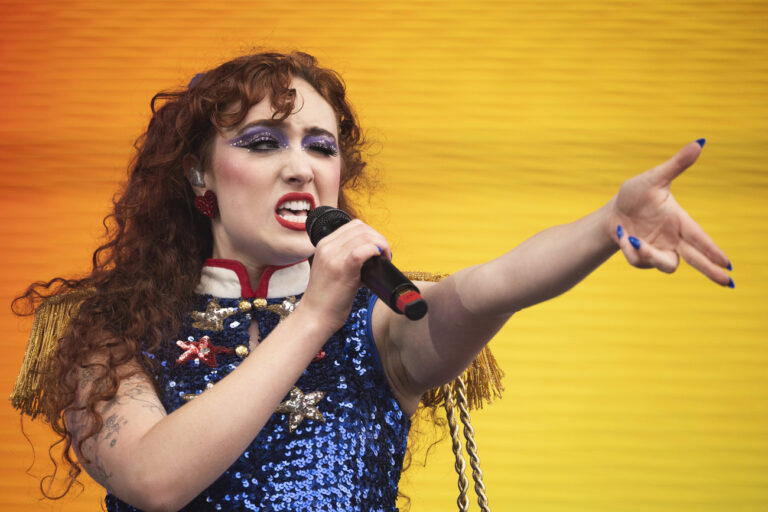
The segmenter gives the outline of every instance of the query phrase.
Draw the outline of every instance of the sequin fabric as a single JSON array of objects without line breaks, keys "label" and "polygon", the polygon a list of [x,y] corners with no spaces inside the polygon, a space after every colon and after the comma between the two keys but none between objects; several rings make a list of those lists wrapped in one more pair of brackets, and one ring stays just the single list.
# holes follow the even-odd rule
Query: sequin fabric
[{"label": "sequin fabric", "polygon": [[[312,361],[283,401],[285,412],[275,412],[250,446],[224,474],[182,510],[189,511],[396,511],[395,503],[410,421],[401,410],[388,385],[370,332],[370,312],[373,302],[370,291],[364,288],[357,293],[348,321],[322,348],[325,356]],[[293,305],[289,299],[258,299],[252,308],[243,307],[243,299],[229,299],[202,295],[178,338],[170,341],[156,355],[163,371],[156,377],[164,392],[161,399],[169,414],[234,370],[244,356],[236,353],[237,346],[247,346],[250,321],[257,320],[262,339],[270,332]],[[175,343],[177,339],[189,343],[199,340],[208,335],[214,345],[232,349],[232,353],[216,354],[217,366],[211,367],[194,358],[177,365],[182,349]],[[107,510],[112,512],[137,510],[109,493],[106,498]],[[207,310],[214,321],[200,329],[193,326]],[[215,301],[217,307],[227,311],[219,327],[216,313],[210,304]],[[298,411],[302,421],[297,422],[297,412],[290,407],[307,409]],[[297,401],[296,388],[302,395]],[[316,408],[318,415],[307,408]]]}]

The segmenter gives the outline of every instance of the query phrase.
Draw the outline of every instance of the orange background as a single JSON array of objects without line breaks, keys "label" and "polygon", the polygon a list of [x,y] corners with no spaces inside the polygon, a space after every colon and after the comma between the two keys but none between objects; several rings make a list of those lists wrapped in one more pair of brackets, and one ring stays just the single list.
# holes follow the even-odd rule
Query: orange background
[{"label": "orange background", "polygon": [[[768,354],[766,347],[768,181],[764,155],[768,140],[768,8],[763,1],[710,2],[474,1],[303,2],[203,1],[0,1],[0,240],[0,320],[5,327],[0,364],[0,389],[10,395],[32,322],[12,316],[7,305],[33,280],[85,272],[111,198],[124,176],[133,141],[149,121],[149,99],[160,89],[185,85],[193,75],[254,47],[304,49],[343,74],[368,135],[377,142],[371,160],[384,185],[366,208],[366,218],[389,237],[400,268],[451,271],[495,257],[542,228],[577,218],[606,202],[625,178],[667,159],[689,140],[708,137],[702,157],[673,187],[677,198],[727,252],[734,263],[736,290],[720,289],[684,265],[674,276],[632,269],[617,255],[569,294],[516,315],[491,344],[507,374],[505,399],[473,415],[492,509],[537,511],[768,511]],[[86,478],[84,492],[58,503],[38,502],[37,477],[48,471],[44,456],[49,439],[43,427],[27,424],[38,455],[31,472],[32,451],[20,433],[18,414],[5,402],[0,407],[0,510],[97,510],[103,491]],[[427,469],[416,467],[404,475],[402,489],[412,497],[413,511],[452,509],[456,484],[447,442],[429,457]]]}]

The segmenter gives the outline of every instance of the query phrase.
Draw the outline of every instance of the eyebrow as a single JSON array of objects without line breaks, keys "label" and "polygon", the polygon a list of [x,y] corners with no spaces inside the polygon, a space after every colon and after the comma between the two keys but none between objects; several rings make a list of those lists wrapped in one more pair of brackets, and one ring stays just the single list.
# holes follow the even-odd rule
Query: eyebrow
[{"label": "eyebrow", "polygon": [[[237,134],[241,135],[250,128],[260,126],[273,128],[278,128],[285,125],[284,121],[269,119],[262,119],[260,120],[252,121],[244,125],[237,130]],[[335,143],[336,139],[336,136],[327,130],[319,127],[311,127],[305,130],[305,135],[316,136],[320,135],[330,137]]]},{"label": "eyebrow", "polygon": [[336,138],[332,133],[324,129],[317,127],[313,127],[306,130],[306,135],[313,136],[326,136],[330,138],[335,142]]}]

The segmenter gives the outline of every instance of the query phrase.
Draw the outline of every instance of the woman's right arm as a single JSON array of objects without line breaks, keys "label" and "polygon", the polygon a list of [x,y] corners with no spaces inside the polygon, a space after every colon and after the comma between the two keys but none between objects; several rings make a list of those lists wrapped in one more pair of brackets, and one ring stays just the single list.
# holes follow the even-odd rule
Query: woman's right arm
[{"label": "woman's right arm", "polygon": [[[389,247],[385,239],[359,221],[353,221],[325,238],[318,244],[307,290],[294,312],[275,328],[234,371],[193,400],[167,415],[147,376],[133,368],[120,368],[123,376],[135,374],[121,380],[117,394],[112,400],[96,405],[104,421],[101,431],[86,440],[77,456],[89,474],[111,492],[127,503],[144,510],[177,510],[187,504],[212,483],[244,452],[322,346],[347,318],[360,280],[360,267],[371,257],[379,254],[378,245],[389,255]],[[75,449],[91,427],[83,413],[70,413],[67,418]],[[96,360],[80,373],[78,404],[93,392],[94,372],[101,367]]]},{"label": "woman's right arm", "polygon": [[[83,443],[81,452],[76,452],[85,469],[95,480],[124,501],[143,510],[178,510],[211,484],[244,452],[325,341],[333,334],[325,331],[298,307],[293,315],[279,325],[233,372],[192,401],[168,415],[145,374],[138,373],[121,381],[117,394],[111,401],[98,403],[97,410],[103,419],[103,429]],[[75,448],[80,438],[91,428],[83,413],[72,413],[67,417]],[[80,371],[80,390],[88,393],[97,364]]]}]

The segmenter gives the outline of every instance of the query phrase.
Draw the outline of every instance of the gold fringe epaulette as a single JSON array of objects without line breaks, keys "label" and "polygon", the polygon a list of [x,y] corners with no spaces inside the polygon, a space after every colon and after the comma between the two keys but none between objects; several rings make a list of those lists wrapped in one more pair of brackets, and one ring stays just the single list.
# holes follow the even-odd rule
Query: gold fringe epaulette
[{"label": "gold fringe epaulette", "polygon": [[93,290],[78,290],[52,296],[44,300],[35,311],[33,324],[21,369],[10,397],[13,407],[34,419],[41,412],[41,398],[44,391],[42,385],[44,376],[52,370],[52,359],[59,340],[64,333],[71,319],[77,312],[83,300],[93,294]]},{"label": "gold fringe epaulette", "polygon": [[[42,382],[43,376],[51,371],[52,358],[59,340],[84,299],[93,294],[93,290],[78,290],[49,297],[37,308],[24,359],[10,399],[13,406],[34,419],[41,412]],[[504,389],[501,380],[504,375],[489,347],[485,346],[461,376],[467,388],[467,397],[470,409],[477,409],[499,397]],[[423,396],[421,404],[426,407],[437,407],[445,402],[444,388],[436,388],[429,391]],[[415,281],[438,282],[449,274],[421,272],[404,272],[410,279]],[[448,389],[453,390],[456,381],[448,384]]]},{"label": "gold fringe epaulette", "polygon": [[[489,347],[485,346],[461,376],[466,388],[467,401],[470,409],[478,409],[483,407],[484,403],[489,403],[496,398],[500,398],[504,389],[502,382],[505,373],[499,366]],[[423,395],[420,406],[427,407],[436,407],[445,403],[445,390],[455,393],[456,380],[446,386],[432,389]],[[445,278],[449,274],[439,273],[417,272],[403,272],[409,279],[416,281],[437,282]]]}]

